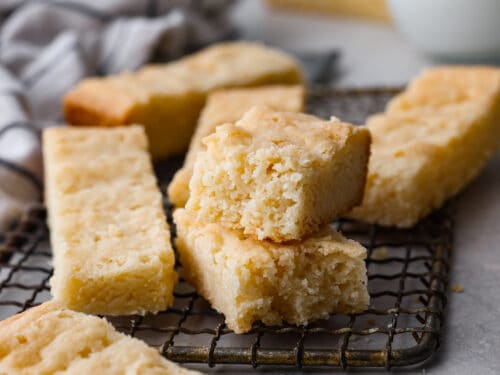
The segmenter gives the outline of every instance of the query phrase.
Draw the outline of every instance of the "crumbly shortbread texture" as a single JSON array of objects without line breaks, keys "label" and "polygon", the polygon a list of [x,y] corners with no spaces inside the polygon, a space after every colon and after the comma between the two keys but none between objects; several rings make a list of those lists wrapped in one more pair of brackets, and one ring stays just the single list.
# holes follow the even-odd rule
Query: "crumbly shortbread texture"
[{"label": "crumbly shortbread texture", "polygon": [[112,128],[60,127],[46,129],[43,134],[43,149],[45,173],[45,197],[48,213],[53,256],[54,274],[51,280],[51,293],[58,302],[72,309],[91,313],[114,315],[156,312],[166,309],[173,302],[173,290],[177,277],[174,267],[174,255],[170,240],[170,235],[162,204],[162,198],[156,182],[147,148],[147,140],[142,126]]},{"label": "crumbly shortbread texture", "polygon": [[76,125],[88,125],[113,126],[136,123],[144,125],[150,144],[150,150],[154,158],[161,158],[182,152],[187,148],[197,120],[208,93],[217,89],[229,87],[257,86],[269,84],[297,84],[302,82],[302,75],[300,67],[292,57],[282,52],[257,43],[241,42],[230,42],[217,44],[172,63],[160,65],[150,65],[131,73],[124,73],[110,77],[85,79],[64,96],[64,114],[68,123]]},{"label": "crumbly shortbread texture", "polygon": [[218,90],[210,94],[201,114],[182,167],[175,175],[168,188],[168,195],[171,202],[178,207],[184,207],[189,197],[189,181],[192,175],[192,169],[197,153],[206,149],[202,139],[214,132],[216,127],[227,122],[234,122],[240,119],[244,113],[252,107],[258,105],[265,105],[276,110],[291,112],[302,112],[304,108],[304,102],[305,94],[302,86],[293,86],[276,85],[253,88],[233,89]]},{"label": "crumbly shortbread texture", "polygon": [[331,313],[352,313],[364,311],[368,305],[367,281],[365,261],[366,251],[359,243],[347,239],[327,225],[318,232],[304,240],[281,244],[269,241],[258,241],[244,236],[240,231],[228,229],[217,223],[199,223],[184,209],[178,209],[173,213],[178,235],[176,242],[182,265],[182,274],[217,310],[225,315],[227,326],[237,333],[244,333],[251,329],[253,322],[260,321],[269,325],[280,324],[284,321],[293,324],[305,324],[319,318],[326,318]]},{"label": "crumbly shortbread texture", "polygon": [[18,375],[39,374],[103,374],[111,375],[132,374],[150,375],[159,374],[179,375],[200,374],[199,372],[187,370],[162,357],[160,353],[143,342],[118,332],[104,319],[72,311],[64,308],[54,301],[50,301],[0,322],[0,374]]},{"label": "crumbly shortbread texture", "polygon": [[388,105],[385,113],[373,116],[368,120],[367,125],[372,135],[372,152],[363,203],[348,215],[354,218],[387,226],[410,227],[464,188],[481,170],[498,148],[500,140],[500,69],[484,67],[441,67],[424,71],[404,92],[393,99]]},{"label": "crumbly shortbread texture", "polygon": [[254,107],[237,122],[218,126],[215,133],[203,139],[208,150],[198,153],[193,169],[193,175],[190,181],[190,194],[186,208],[195,214],[197,219],[212,222],[219,222],[230,228],[239,229],[259,240],[268,239],[278,242],[300,239],[361,202],[366,176],[370,144],[370,135],[367,129],[340,122],[336,118],[326,121],[314,116],[289,112],[280,112],[264,107]]}]

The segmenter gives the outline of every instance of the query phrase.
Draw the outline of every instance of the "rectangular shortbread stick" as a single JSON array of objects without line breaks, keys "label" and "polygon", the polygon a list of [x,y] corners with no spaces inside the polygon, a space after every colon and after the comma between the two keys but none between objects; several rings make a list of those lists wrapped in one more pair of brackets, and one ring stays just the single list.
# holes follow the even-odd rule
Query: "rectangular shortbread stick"
[{"label": "rectangular shortbread stick", "polygon": [[482,169],[498,148],[500,141],[500,69],[485,67],[440,67],[428,70],[418,77],[408,88],[389,103],[385,112],[370,118],[367,123],[373,139],[366,186],[362,204],[351,212],[349,216],[361,220],[388,226],[410,227],[464,188]]},{"label": "rectangular shortbread stick", "polygon": [[161,158],[182,152],[187,148],[197,120],[208,93],[217,89],[229,87],[259,86],[269,84],[297,84],[302,82],[302,75],[299,65],[292,57],[280,51],[259,44],[246,42],[233,42],[217,44],[180,60],[168,64],[147,66],[135,72],[100,78],[85,79],[64,97],[64,111],[66,120],[69,124],[82,125],[114,126],[135,123],[144,125],[150,144],[150,150],[154,158]]},{"label": "rectangular shortbread stick", "polygon": [[177,278],[174,268],[174,254],[171,246],[169,230],[147,148],[147,139],[141,126],[110,128],[86,128],[58,127],[46,129],[43,134],[46,202],[48,209],[54,267],[54,275],[51,281],[51,291],[55,299],[66,307],[83,312],[112,315],[157,312],[168,307],[173,302],[173,288]]}]

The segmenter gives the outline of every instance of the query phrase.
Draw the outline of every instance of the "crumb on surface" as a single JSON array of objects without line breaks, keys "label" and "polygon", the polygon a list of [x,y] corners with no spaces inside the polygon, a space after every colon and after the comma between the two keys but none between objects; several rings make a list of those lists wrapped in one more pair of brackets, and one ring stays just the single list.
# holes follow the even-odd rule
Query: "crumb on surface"
[{"label": "crumb on surface", "polygon": [[451,287],[451,291],[455,293],[462,293],[464,292],[464,288],[463,286],[459,284],[456,284]]},{"label": "crumb on surface", "polygon": [[367,325],[371,327],[373,327],[377,325],[375,319],[368,319],[367,321]]},{"label": "crumb on surface", "polygon": [[386,246],[382,246],[373,249],[371,255],[371,259],[381,261],[379,260],[384,260],[388,257],[389,253],[389,251],[387,247]]}]

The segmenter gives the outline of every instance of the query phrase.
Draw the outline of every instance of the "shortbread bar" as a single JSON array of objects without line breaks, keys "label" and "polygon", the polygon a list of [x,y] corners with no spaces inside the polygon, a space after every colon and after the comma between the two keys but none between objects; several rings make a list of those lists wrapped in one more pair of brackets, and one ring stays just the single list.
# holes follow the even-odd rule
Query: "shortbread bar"
[{"label": "shortbread bar", "polygon": [[276,8],[279,12],[280,10],[300,12],[300,14],[312,13],[313,14],[320,14],[323,16],[343,16],[360,18],[375,21],[391,23],[393,21],[388,8],[388,4],[386,0],[372,0],[368,1],[364,0],[279,0],[267,0],[266,2],[272,7]]},{"label": "shortbread bar", "polygon": [[166,157],[184,151],[188,144],[207,94],[213,90],[226,87],[255,86],[269,84],[296,84],[302,82],[302,73],[296,61],[284,53],[258,44],[246,42],[220,43],[173,63],[147,66],[134,73],[125,73],[111,77],[86,79],[64,97],[64,113],[69,124],[80,125],[114,126],[135,123],[144,125],[150,144],[150,150],[154,158]]},{"label": "shortbread bar", "polygon": [[35,374],[146,374],[193,375],[201,373],[182,368],[176,364],[163,358],[159,352],[137,339],[119,333],[104,319],[72,311],[64,308],[54,301],[50,301],[0,322],[0,374],[22,375]]},{"label": "shortbread bar", "polygon": [[365,262],[366,250],[357,242],[347,239],[327,225],[318,232],[301,241],[283,244],[246,238],[240,231],[228,229],[217,223],[198,222],[184,209],[178,209],[173,213],[178,235],[176,245],[180,255],[183,276],[220,312],[225,315],[227,326],[237,333],[243,333],[250,330],[254,321],[260,321],[269,325],[279,324],[284,321],[294,324],[305,324],[319,318],[326,318],[331,312],[352,313],[364,311],[369,303]]},{"label": "shortbread bar", "polygon": [[279,112],[263,107],[254,107],[243,116],[240,121],[219,126],[214,134],[203,139],[208,149],[199,153],[194,165],[193,176],[190,181],[190,194],[186,208],[195,214],[197,220],[221,223],[230,228],[239,229],[259,240],[268,239],[278,242],[298,239],[317,230],[322,225],[361,202],[365,181],[370,144],[370,136],[367,129],[340,122],[334,118],[328,121],[310,115],[287,112]]},{"label": "shortbread bar", "polygon": [[367,122],[373,138],[366,189],[362,205],[352,210],[351,217],[388,226],[411,227],[450,197],[456,194],[477,175],[497,149],[500,141],[500,69],[483,67],[442,67],[428,70],[415,80],[408,89],[390,102],[385,113],[374,116]]},{"label": "shortbread bar", "polygon": [[191,140],[188,152],[185,159],[183,167],[176,173],[168,188],[168,195],[171,202],[178,207],[184,207],[189,196],[189,181],[192,175],[192,168],[195,158],[199,151],[205,149],[202,139],[215,131],[216,126],[229,122],[234,122],[240,119],[245,112],[255,105],[264,105],[277,110],[293,112],[302,112],[304,107],[304,90],[302,86],[266,86],[257,88],[230,89],[218,90],[208,96],[207,102],[201,114],[194,134]]},{"label": "shortbread bar", "polygon": [[168,307],[173,302],[173,288],[177,278],[174,268],[174,255],[170,241],[170,235],[162,205],[162,198],[158,188],[147,149],[147,141],[143,128],[138,126],[112,128],[60,127],[46,129],[43,134],[46,204],[48,208],[54,268],[54,275],[51,281],[51,291],[55,299],[66,307],[83,312],[112,315],[157,312]]}]

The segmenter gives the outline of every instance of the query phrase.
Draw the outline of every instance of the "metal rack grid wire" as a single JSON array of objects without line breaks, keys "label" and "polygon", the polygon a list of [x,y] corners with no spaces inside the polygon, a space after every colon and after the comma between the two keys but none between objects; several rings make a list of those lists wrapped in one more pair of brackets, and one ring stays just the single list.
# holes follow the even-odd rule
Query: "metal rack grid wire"
[{"label": "metal rack grid wire", "polygon": [[[177,362],[203,363],[213,366],[220,364],[246,364],[255,367],[266,365],[304,367],[308,366],[353,367],[384,367],[403,366],[421,363],[432,355],[439,345],[439,334],[443,321],[453,233],[451,214],[452,204],[448,204],[425,219],[412,229],[406,230],[388,228],[342,219],[332,224],[346,236],[360,241],[368,250],[367,264],[371,302],[368,310],[362,314],[338,315],[304,326],[285,325],[273,327],[256,323],[248,334],[237,335],[225,326],[223,316],[210,308],[209,304],[190,286],[181,279],[175,291],[175,301],[172,307],[154,316],[109,317],[110,321],[120,330],[158,347],[164,356]],[[51,257],[44,207],[34,207],[27,212],[16,226],[0,238],[0,318],[4,318],[50,299],[49,280],[52,274]],[[362,123],[367,115],[380,110],[396,90],[386,89],[341,91],[315,87],[309,92],[308,111],[326,117],[332,114],[351,122]],[[163,191],[173,173],[180,165],[181,159],[173,159],[155,166]],[[172,207],[165,197],[165,207],[170,224]]]}]

